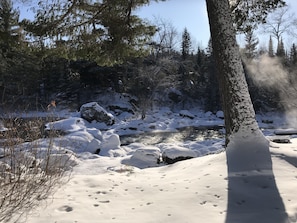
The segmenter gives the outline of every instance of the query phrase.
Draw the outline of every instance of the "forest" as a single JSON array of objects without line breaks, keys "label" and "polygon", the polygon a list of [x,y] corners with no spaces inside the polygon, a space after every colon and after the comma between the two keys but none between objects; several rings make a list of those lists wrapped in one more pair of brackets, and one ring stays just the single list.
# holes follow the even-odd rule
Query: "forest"
[{"label": "forest", "polygon": [[[150,1],[114,1],[112,7],[108,0],[100,4],[86,1],[55,1],[51,3],[44,1],[40,2],[34,9],[35,17],[33,21],[25,19],[20,20],[20,11],[15,7],[12,0],[5,0],[0,2],[0,55],[1,59],[0,68],[0,107],[2,111],[21,110],[46,110],[51,101],[61,108],[66,108],[76,110],[84,103],[96,98],[100,93],[111,90],[123,94],[135,96],[135,107],[142,110],[149,109],[153,104],[158,105],[186,107],[194,103],[200,103],[206,111],[216,112],[221,109],[216,67],[214,62],[211,38],[206,49],[194,45],[186,26],[180,38],[173,24],[162,19],[150,24],[140,19],[133,11]],[[266,31],[270,33],[270,41],[264,46],[259,46],[259,41],[255,33],[256,26],[252,23],[242,24],[239,29],[245,40],[245,45],[241,47],[241,54],[250,93],[256,111],[264,112],[274,110],[281,110],[294,106],[293,98],[296,93],[297,78],[296,80],[297,52],[295,43],[285,49],[283,35],[290,32],[292,26],[296,26],[296,18],[288,13],[288,7],[284,7],[277,10],[264,25]],[[271,73],[270,69],[279,72],[279,77]]]},{"label": "forest", "polygon": [[[297,21],[284,0],[205,0],[211,37],[207,47],[196,46],[186,26],[180,37],[174,25],[161,19],[154,22],[145,21],[135,14],[136,9],[154,0],[48,0],[36,2],[32,0],[1,0],[0,6],[0,111],[3,117],[8,114],[7,118],[0,120],[1,145],[0,152],[0,222],[45,222],[52,221],[93,222],[99,219],[105,222],[183,222],[204,222],[247,223],[296,222],[296,210],[297,198],[294,192],[296,185],[296,113],[289,115],[288,110],[295,111],[297,49],[294,43],[287,47],[286,36],[294,37]],[[31,9],[35,19],[20,19],[20,11],[16,4],[36,3]],[[261,29],[270,36],[269,41],[261,46],[256,31]],[[49,117],[22,118],[25,111],[32,115],[39,115],[38,111],[50,111],[43,113]],[[115,109],[101,107],[99,99],[103,99]],[[239,45],[237,39],[238,35],[244,36],[245,43]],[[69,113],[63,119],[64,107]],[[50,196],[56,189],[57,195]]]}]

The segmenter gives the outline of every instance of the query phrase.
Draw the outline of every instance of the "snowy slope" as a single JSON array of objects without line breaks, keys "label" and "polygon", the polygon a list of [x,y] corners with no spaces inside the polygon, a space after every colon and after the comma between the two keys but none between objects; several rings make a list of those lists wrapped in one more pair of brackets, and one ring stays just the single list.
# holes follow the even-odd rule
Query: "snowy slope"
[{"label": "snowy slope", "polygon": [[[60,187],[56,193],[45,201],[41,202],[38,208],[17,222],[40,223],[54,222],[61,223],[75,222],[86,223],[109,222],[150,223],[166,222],[179,223],[194,223],[199,222],[224,223],[270,223],[297,222],[297,196],[296,192],[297,180],[297,140],[294,135],[290,136],[290,144],[271,143],[266,151],[260,151],[252,147],[260,142],[256,139],[247,139],[243,145],[240,137],[238,143],[242,144],[240,159],[236,160],[224,151],[222,138],[207,140],[203,138],[199,139],[180,141],[180,138],[173,137],[168,141],[148,146],[147,141],[121,146],[119,136],[124,135],[152,132],[175,132],[180,128],[192,126],[207,126],[222,125],[222,120],[211,114],[192,111],[182,112],[194,115],[194,120],[169,111],[165,109],[150,113],[145,120],[132,119],[126,120],[119,120],[112,128],[100,131],[94,123],[88,123],[77,117],[73,117],[50,125],[67,131],[67,135],[58,139],[57,145],[67,145],[67,149],[76,154],[72,175],[68,182]],[[151,160],[141,155],[150,153],[148,157],[153,158],[160,152],[168,148],[172,150],[177,147],[176,155],[183,151],[195,151],[196,158],[169,165],[160,164],[152,168],[146,168],[138,165],[147,161],[149,166]],[[273,125],[282,128],[286,126],[285,122],[271,116],[257,118],[266,136],[273,135],[272,123],[266,124],[260,121],[265,118],[274,121]],[[101,147],[101,155],[93,154],[97,146]],[[255,157],[266,162],[262,163],[250,159]],[[236,149],[236,138],[230,149]],[[249,157],[248,151],[250,147],[254,153]],[[78,142],[73,144],[66,144],[73,141]]]},{"label": "snowy slope", "polygon": [[[297,196],[296,192],[297,180],[296,166],[297,162],[297,140],[293,140],[293,144],[282,145],[278,148],[271,148],[273,171],[278,191],[270,191],[272,185],[249,185],[244,181],[256,173],[250,172],[240,179],[244,182],[236,188],[228,187],[229,179],[225,152],[184,161],[168,166],[141,170],[131,167],[124,166],[116,171],[108,170],[103,173],[99,170],[104,164],[110,165],[109,161],[100,158],[96,160],[88,160],[75,168],[73,176],[67,184],[62,186],[57,193],[32,214],[28,217],[26,222],[35,223],[56,222],[60,223],[77,222],[120,222],[145,223],[170,222],[174,223],[187,222],[191,223],[198,222],[210,222],[215,223],[230,222],[268,222],[272,223],[289,222],[297,222]],[[232,188],[240,195],[246,197],[243,201],[240,196],[233,200],[228,199],[228,194]],[[278,193],[282,200],[263,199],[260,194],[274,195]],[[289,215],[290,221],[279,221]],[[284,203],[285,211],[280,206],[280,201]],[[262,207],[270,207],[263,212]]]}]

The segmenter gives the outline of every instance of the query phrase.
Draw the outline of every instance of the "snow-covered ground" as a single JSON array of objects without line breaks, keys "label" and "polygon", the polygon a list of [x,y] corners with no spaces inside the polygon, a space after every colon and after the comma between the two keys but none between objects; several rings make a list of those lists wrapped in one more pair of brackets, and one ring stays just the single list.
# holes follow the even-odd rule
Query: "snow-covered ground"
[{"label": "snow-covered ground", "polygon": [[[297,140],[294,135],[290,135],[288,144],[270,142],[270,153],[262,155],[272,164],[268,168],[256,170],[236,170],[236,162],[229,161],[224,149],[224,139],[220,137],[208,139],[202,136],[184,137],[179,135],[179,130],[191,127],[199,128],[204,127],[222,126],[221,113],[215,114],[203,112],[199,109],[183,110],[179,112],[173,112],[167,108],[162,108],[148,113],[144,120],[123,113],[116,117],[116,123],[111,126],[94,122],[90,123],[79,117],[78,113],[66,114],[70,117],[57,122],[47,124],[47,128],[63,130],[67,135],[56,139],[53,145],[58,150],[62,148],[74,154],[71,161],[73,167],[71,179],[59,188],[57,192],[47,200],[41,203],[37,209],[19,221],[31,223],[45,223],[50,222],[65,223],[72,222],[89,223],[108,222],[151,223],[164,222],[179,223],[184,222],[239,223],[272,223],[297,222],[297,196],[296,192],[297,180]],[[256,117],[266,137],[273,137],[275,129],[288,129],[288,121],[281,116],[274,114],[268,114]],[[133,134],[147,136],[152,133],[154,137],[144,137],[135,142],[121,145],[121,138],[129,137]],[[161,161],[164,154],[168,157],[175,158],[181,156],[194,158],[168,165]],[[40,139],[40,146],[45,145],[48,139]],[[255,145],[251,142],[250,146]]]}]

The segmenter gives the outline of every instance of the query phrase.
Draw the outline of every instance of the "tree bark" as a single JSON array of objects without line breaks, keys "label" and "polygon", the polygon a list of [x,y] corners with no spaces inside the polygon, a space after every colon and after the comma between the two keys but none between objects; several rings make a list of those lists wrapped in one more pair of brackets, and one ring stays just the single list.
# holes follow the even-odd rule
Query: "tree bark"
[{"label": "tree bark", "polygon": [[255,116],[255,112],[253,107],[244,73],[244,71],[238,46],[236,42],[236,35],[234,25],[231,14],[229,2],[228,0],[206,0],[208,14],[214,55],[218,72],[218,78],[224,115],[226,132],[226,145],[228,144],[231,135],[240,131],[244,131],[244,134],[249,134],[257,132],[260,132]]}]

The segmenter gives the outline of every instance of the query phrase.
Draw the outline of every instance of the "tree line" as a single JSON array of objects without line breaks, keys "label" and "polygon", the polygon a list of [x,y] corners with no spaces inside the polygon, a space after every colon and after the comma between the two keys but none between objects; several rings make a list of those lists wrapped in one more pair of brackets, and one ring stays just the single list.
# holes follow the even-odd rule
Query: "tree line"
[{"label": "tree line", "polygon": [[[150,1],[118,1],[114,2],[104,1],[100,3],[84,1],[58,1],[51,3],[42,0],[35,10],[36,14],[33,21],[19,19],[20,13],[14,6],[12,0],[3,0],[1,4],[0,11],[1,23],[0,42],[1,46],[0,85],[1,107],[22,108],[44,108],[53,99],[65,106],[71,106],[76,108],[87,99],[87,95],[96,90],[112,88],[116,91],[138,95],[143,101],[152,100],[159,94],[166,96],[169,102],[184,106],[192,100],[204,101],[205,110],[216,111],[221,109],[216,67],[214,59],[211,39],[206,49],[199,47],[194,50],[191,37],[186,27],[182,34],[181,42],[178,41],[178,33],[173,24],[159,18],[153,25],[143,21],[132,11]],[[255,27],[252,22],[244,22],[237,18],[239,31],[246,34],[246,45],[242,53],[243,57],[251,59],[265,53],[275,57],[282,57],[284,66],[293,72],[292,67],[297,55],[295,45],[291,46],[293,51],[289,53],[278,50],[276,54],[261,48],[256,48],[258,43],[253,31]],[[265,89],[261,86],[256,86],[251,79],[249,83],[253,100],[256,104],[256,110],[267,109],[275,106],[280,107],[278,95],[275,89]],[[235,7],[234,16],[238,16]]]}]

